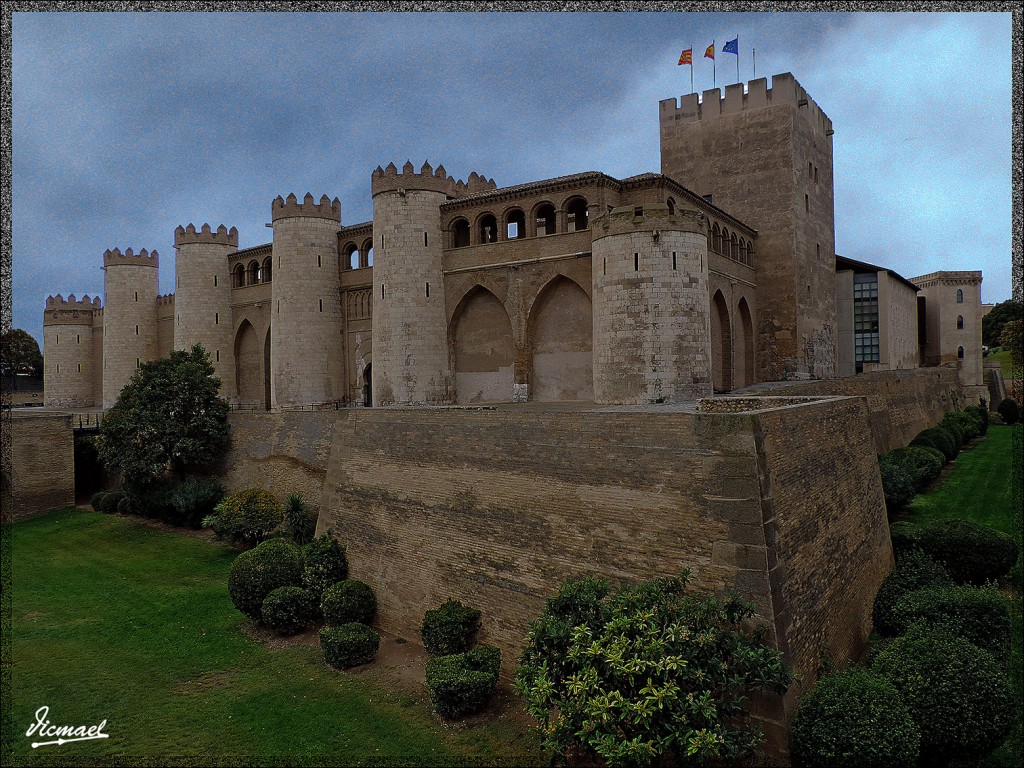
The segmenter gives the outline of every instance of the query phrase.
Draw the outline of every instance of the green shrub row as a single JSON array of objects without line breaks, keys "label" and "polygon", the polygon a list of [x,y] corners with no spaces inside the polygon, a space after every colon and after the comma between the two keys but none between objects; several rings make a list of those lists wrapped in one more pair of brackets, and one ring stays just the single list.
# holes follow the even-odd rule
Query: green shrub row
[{"label": "green shrub row", "polygon": [[919,549],[913,548],[898,558],[894,568],[883,581],[875,598],[872,615],[873,624],[876,631],[885,636],[897,635],[901,626],[895,614],[896,605],[903,597],[920,589],[932,587],[951,587],[954,583],[945,568]]},{"label": "green shrub row", "polygon": [[914,526],[906,523],[895,525],[890,528],[895,554],[899,558],[911,549],[919,549],[944,567],[956,583],[980,585],[990,581],[996,581],[1007,575],[1018,558],[1019,547],[1012,537],[990,528],[963,519],[946,519],[919,526]]},{"label": "green shrub row", "polygon": [[336,626],[328,626],[321,629],[319,634],[320,642],[327,663],[336,668],[345,669],[372,661],[379,649],[380,637],[377,632],[363,624],[356,622],[352,622]]},{"label": "green shrub row", "polygon": [[223,497],[223,489],[217,478],[201,477],[189,477],[180,482],[162,480],[138,487],[124,487],[107,492],[99,492],[91,497],[91,504],[95,510],[109,513],[134,514],[163,520],[172,525],[197,528],[204,517],[210,515]]},{"label": "green shrub row", "polygon": [[496,688],[501,665],[501,653],[498,648],[485,645],[466,652],[435,657],[428,660],[426,667],[426,681],[432,703],[437,713],[446,718],[455,718],[473,714],[484,708]]}]

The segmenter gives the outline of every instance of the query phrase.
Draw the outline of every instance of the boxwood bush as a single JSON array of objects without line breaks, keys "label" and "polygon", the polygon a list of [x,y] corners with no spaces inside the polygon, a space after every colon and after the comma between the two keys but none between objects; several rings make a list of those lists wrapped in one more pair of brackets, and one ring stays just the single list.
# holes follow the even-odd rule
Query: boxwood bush
[{"label": "boxwood bush", "polygon": [[935,448],[942,453],[947,463],[955,459],[959,452],[960,447],[948,431],[937,427],[932,427],[922,431],[911,441],[910,446],[918,446]]},{"label": "boxwood bush", "polygon": [[480,625],[481,614],[479,610],[467,606],[457,600],[449,600],[440,607],[426,611],[421,627],[421,635],[425,649],[433,656],[445,656],[464,652],[471,648]]},{"label": "boxwood bush", "polygon": [[1011,398],[1006,398],[1000,402],[996,410],[1006,425],[1015,425],[1020,418],[1020,406]]},{"label": "boxwood bush", "polygon": [[943,565],[957,583],[981,584],[991,580],[998,580],[1009,572],[1017,559],[1018,546],[1010,536],[990,528],[963,519],[948,519],[930,523],[920,527],[917,536],[917,545],[928,555]]},{"label": "boxwood bush", "polygon": [[469,652],[435,657],[428,660],[426,667],[426,681],[432,703],[437,713],[446,718],[457,718],[478,712],[484,708],[497,685],[501,662],[501,650],[492,646],[482,646]]},{"label": "boxwood bush", "polygon": [[269,593],[262,603],[261,610],[262,623],[281,636],[301,632],[316,619],[317,614],[314,596],[307,590],[297,586],[283,586],[275,589]]},{"label": "boxwood bush", "polygon": [[118,506],[123,498],[125,498],[125,492],[121,489],[116,489],[107,493],[100,502],[100,511],[112,514],[118,512]]},{"label": "boxwood bush", "polygon": [[341,625],[355,622],[369,625],[376,615],[377,603],[372,589],[362,581],[348,579],[337,583],[327,588],[323,594],[321,608],[325,621],[330,625]]},{"label": "boxwood bush", "polygon": [[909,630],[911,626],[919,623],[934,629],[941,629],[962,638],[991,653],[997,659],[1009,658],[1011,623],[1008,601],[993,587],[947,586],[921,589],[906,594],[897,600],[891,611],[894,626],[900,635]]},{"label": "boxwood bush", "polygon": [[904,506],[912,500],[916,492],[918,485],[915,470],[906,463],[888,454],[883,454],[879,459],[879,469],[883,491],[888,512]]},{"label": "boxwood bush", "polygon": [[971,405],[966,409],[966,412],[974,415],[978,421],[980,434],[982,436],[986,435],[990,420],[988,408],[984,405]]},{"label": "boxwood bush", "polygon": [[229,569],[228,587],[232,602],[239,610],[255,622],[262,620],[262,605],[267,596],[277,588],[287,586],[302,586],[302,556],[298,547],[283,539],[271,539],[239,555]]},{"label": "boxwood bush", "polygon": [[952,414],[948,414],[938,426],[938,428],[945,431],[951,435],[958,449],[967,442],[964,430],[960,424],[955,420],[950,418]]},{"label": "boxwood bush", "polygon": [[372,661],[379,649],[380,637],[377,632],[361,623],[353,622],[339,626],[322,628],[319,633],[321,646],[327,663],[334,667],[344,669]]},{"label": "boxwood bush", "polygon": [[819,680],[811,691],[801,702],[791,728],[790,737],[792,762],[799,768],[818,768],[825,765],[834,768],[889,768],[893,766],[912,766],[916,763],[920,748],[920,731],[895,688],[887,681],[863,668],[852,667],[844,671],[829,675]]},{"label": "boxwood bush", "polygon": [[891,459],[908,467],[914,478],[917,488],[921,489],[939,475],[945,463],[945,459],[942,453],[936,449],[920,446],[913,446],[904,448],[899,448],[882,455],[891,457]]},{"label": "boxwood bush", "polygon": [[283,519],[283,507],[270,491],[260,488],[249,488],[227,497],[217,506],[216,515],[217,521],[213,527],[220,537],[257,543],[266,538],[268,534],[280,525]]},{"label": "boxwood bush", "polygon": [[893,552],[897,563],[908,552],[912,549],[919,549],[917,541],[919,533],[917,526],[905,521],[901,521],[892,523],[889,529]]},{"label": "boxwood bush", "polygon": [[981,435],[981,427],[977,416],[966,411],[953,411],[946,415],[943,423],[949,423],[955,425],[961,429],[963,433],[964,442],[968,442],[975,439]]},{"label": "boxwood bush", "polygon": [[953,585],[951,577],[943,567],[919,549],[911,548],[904,552],[896,562],[895,566],[882,583],[876,595],[872,613],[874,629],[882,635],[896,635],[903,629],[903,625],[897,621],[894,611],[897,602],[907,594],[928,587],[947,587]]},{"label": "boxwood bush", "polygon": [[1013,697],[1006,677],[990,654],[963,639],[941,631],[915,626],[906,634],[889,643],[874,660],[872,670],[887,680],[896,688],[921,732],[921,765],[945,765],[954,760],[975,760],[990,753],[1006,739],[1012,727]]},{"label": "boxwood bush", "polygon": [[103,504],[104,500],[107,495],[106,491],[101,491],[94,494],[93,495],[90,500],[90,504],[95,511],[103,511]]},{"label": "boxwood bush", "polygon": [[336,583],[348,578],[348,565],[344,546],[335,540],[332,532],[328,530],[305,546],[304,555],[303,583],[316,597],[319,602],[327,588]]}]

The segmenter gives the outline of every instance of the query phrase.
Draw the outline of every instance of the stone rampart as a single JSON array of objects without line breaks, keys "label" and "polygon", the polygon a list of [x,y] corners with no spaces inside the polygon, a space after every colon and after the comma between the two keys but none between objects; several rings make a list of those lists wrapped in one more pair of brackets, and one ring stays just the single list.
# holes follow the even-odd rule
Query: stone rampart
[{"label": "stone rampart", "polygon": [[75,502],[74,481],[74,441],[71,415],[67,413],[33,413],[13,412],[10,417],[11,439],[10,451],[11,469],[11,489],[4,489],[3,498],[4,508],[0,517],[4,523],[40,514],[57,507],[73,506]]}]

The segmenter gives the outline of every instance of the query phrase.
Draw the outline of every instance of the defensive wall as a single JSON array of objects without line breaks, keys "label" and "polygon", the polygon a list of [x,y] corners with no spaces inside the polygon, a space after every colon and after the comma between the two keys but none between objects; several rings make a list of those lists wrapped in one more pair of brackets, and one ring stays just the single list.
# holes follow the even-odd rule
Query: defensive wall
[{"label": "defensive wall", "polygon": [[2,496],[3,508],[0,518],[5,522],[26,518],[58,507],[73,506],[75,502],[74,442],[71,413],[10,412],[11,443],[10,450],[11,470],[11,489],[4,488]]}]

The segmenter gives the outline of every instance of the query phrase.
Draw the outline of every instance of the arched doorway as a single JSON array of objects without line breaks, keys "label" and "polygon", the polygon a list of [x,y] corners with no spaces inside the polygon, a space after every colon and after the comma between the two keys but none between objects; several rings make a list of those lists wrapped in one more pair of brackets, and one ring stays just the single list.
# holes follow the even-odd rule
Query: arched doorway
[{"label": "arched doorway", "polygon": [[268,412],[271,408],[271,332],[268,326],[264,344],[264,364],[263,368],[264,376],[264,407]]},{"label": "arched doorway", "polygon": [[235,377],[236,390],[240,403],[250,405],[258,405],[264,400],[264,373],[263,368],[264,358],[256,332],[248,320],[243,320],[236,334],[234,350],[236,364]]},{"label": "arched doorway", "polygon": [[741,298],[737,307],[737,313],[735,355],[736,387],[745,387],[754,384],[754,345],[752,321],[750,310],[745,298]]},{"label": "arched doorway", "polygon": [[371,364],[367,364],[364,369],[362,379],[362,385],[363,407],[372,407],[372,377]]},{"label": "arched doorway", "polygon": [[511,323],[505,308],[493,293],[478,284],[462,299],[453,317],[450,336],[452,341],[453,365],[456,381],[456,399],[458,403],[511,402],[513,389],[513,347]]},{"label": "arched doorway", "polygon": [[718,392],[727,392],[733,390],[732,371],[732,348],[731,327],[728,308],[727,304],[721,291],[716,291],[711,304],[712,379],[714,390]]},{"label": "arched doorway", "polygon": [[580,286],[571,280],[560,276],[548,284],[534,303],[530,318],[531,359],[530,399],[537,401],[558,401],[593,400],[592,304],[590,298]]}]

